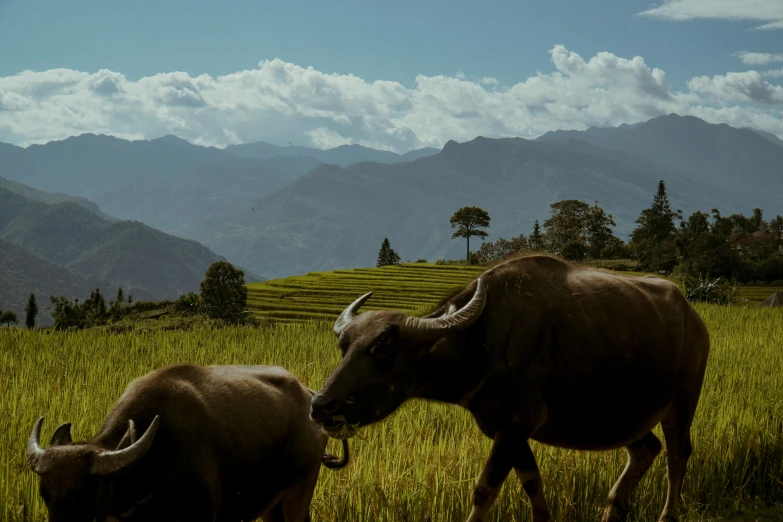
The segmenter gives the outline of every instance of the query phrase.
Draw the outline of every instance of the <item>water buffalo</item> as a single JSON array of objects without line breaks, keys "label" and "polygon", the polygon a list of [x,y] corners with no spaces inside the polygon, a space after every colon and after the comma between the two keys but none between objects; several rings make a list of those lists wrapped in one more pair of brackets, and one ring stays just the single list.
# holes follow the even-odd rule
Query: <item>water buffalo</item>
[{"label": "water buffalo", "polygon": [[269,366],[204,366],[177,364],[158,369],[132,382],[110,412],[98,434],[86,442],[72,442],[69,423],[58,426],[47,449],[41,449],[40,434],[43,418],[37,420],[26,448],[29,467],[39,475],[39,491],[46,504],[51,522],[129,521],[230,522],[250,521],[261,517],[266,522],[310,521],[309,508],[321,465],[338,469],[348,464],[348,447],[344,444],[342,461],[324,451],[328,438],[308,416],[313,393],[282,367]]},{"label": "water buffalo", "polygon": [[333,438],[350,438],[358,428],[382,420],[412,397],[457,404],[469,410],[483,433],[494,441],[491,452],[476,482],[469,522],[484,520],[511,468],[515,470],[531,503],[534,522],[551,521],[541,476],[527,439],[558,447],[585,450],[605,450],[626,447],[628,464],[610,491],[602,521],[625,521],[631,495],[663,446],[651,430],[661,422],[667,447],[668,495],[660,520],[677,521],[681,488],[691,450],[690,429],[701,391],[710,345],[707,328],[676,284],[653,276],[633,277],[577,266],[551,256],[532,255],[506,261],[489,269],[430,314],[420,318],[393,311],[356,312],[372,293],[361,296],[343,311],[333,326],[344,357],[312,400],[311,414]]}]

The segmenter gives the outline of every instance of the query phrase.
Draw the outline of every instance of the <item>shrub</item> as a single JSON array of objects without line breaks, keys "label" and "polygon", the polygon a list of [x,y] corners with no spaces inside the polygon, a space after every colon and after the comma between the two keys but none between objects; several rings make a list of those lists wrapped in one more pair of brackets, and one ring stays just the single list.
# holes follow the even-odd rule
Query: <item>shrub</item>
[{"label": "shrub", "polygon": [[189,292],[188,294],[182,295],[174,302],[174,311],[182,315],[195,315],[199,313],[201,302],[200,296],[193,292]]},{"label": "shrub", "polygon": [[689,301],[696,301],[724,305],[733,302],[738,290],[738,286],[720,277],[713,279],[701,275],[697,278],[688,275],[684,279],[684,285],[686,297]]}]

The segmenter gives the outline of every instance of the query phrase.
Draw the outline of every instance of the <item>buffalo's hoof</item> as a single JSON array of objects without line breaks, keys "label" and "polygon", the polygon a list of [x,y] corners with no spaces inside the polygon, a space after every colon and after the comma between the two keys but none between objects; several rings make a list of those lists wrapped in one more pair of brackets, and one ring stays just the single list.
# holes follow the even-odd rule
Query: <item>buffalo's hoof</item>
[{"label": "buffalo's hoof", "polygon": [[626,522],[627,518],[627,510],[622,509],[618,506],[614,505],[610,505],[605,508],[601,522]]}]

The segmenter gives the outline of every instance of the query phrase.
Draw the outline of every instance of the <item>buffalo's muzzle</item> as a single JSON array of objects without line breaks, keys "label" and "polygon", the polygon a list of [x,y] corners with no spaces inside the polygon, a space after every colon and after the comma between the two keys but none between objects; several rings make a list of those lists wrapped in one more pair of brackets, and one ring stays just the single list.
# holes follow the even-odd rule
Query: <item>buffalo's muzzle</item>
[{"label": "buffalo's muzzle", "polygon": [[340,403],[338,400],[327,397],[320,393],[318,393],[313,396],[311,403],[311,418],[315,421],[321,423],[332,421],[335,414],[339,409]]}]

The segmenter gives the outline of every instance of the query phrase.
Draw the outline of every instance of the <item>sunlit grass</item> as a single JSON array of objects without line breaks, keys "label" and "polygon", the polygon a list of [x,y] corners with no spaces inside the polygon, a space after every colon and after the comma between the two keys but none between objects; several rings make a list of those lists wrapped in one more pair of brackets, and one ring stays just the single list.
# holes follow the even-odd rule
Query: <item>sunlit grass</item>
[{"label": "sunlit grass", "polygon": [[[309,387],[318,389],[339,360],[331,320],[247,327],[110,334],[105,332],[47,333],[0,329],[0,521],[43,521],[45,512],[36,492],[37,477],[25,467],[24,448],[34,421],[45,414],[42,438],[46,442],[60,422],[73,421],[74,438],[88,438],[98,429],[105,415],[131,380],[161,366],[181,361],[203,364],[278,364],[287,368]],[[685,520],[699,520],[731,510],[783,503],[783,310],[697,305],[711,332],[712,348],[704,389],[693,430],[694,450],[684,487]],[[457,407],[415,400],[409,402],[388,420],[367,428],[351,441],[352,462],[342,471],[323,469],[312,508],[314,521],[464,521],[470,508],[472,485],[489,451],[490,441],[481,434],[468,413]],[[599,521],[602,502],[626,462],[623,450],[591,453],[562,450],[532,443],[544,479],[545,493],[556,521]],[[632,506],[632,520],[654,522],[662,509],[666,490],[665,461],[663,452],[639,487]],[[528,504],[517,478],[511,473],[490,515],[494,521],[530,521]],[[329,451],[340,454],[340,445],[333,441]]]}]

